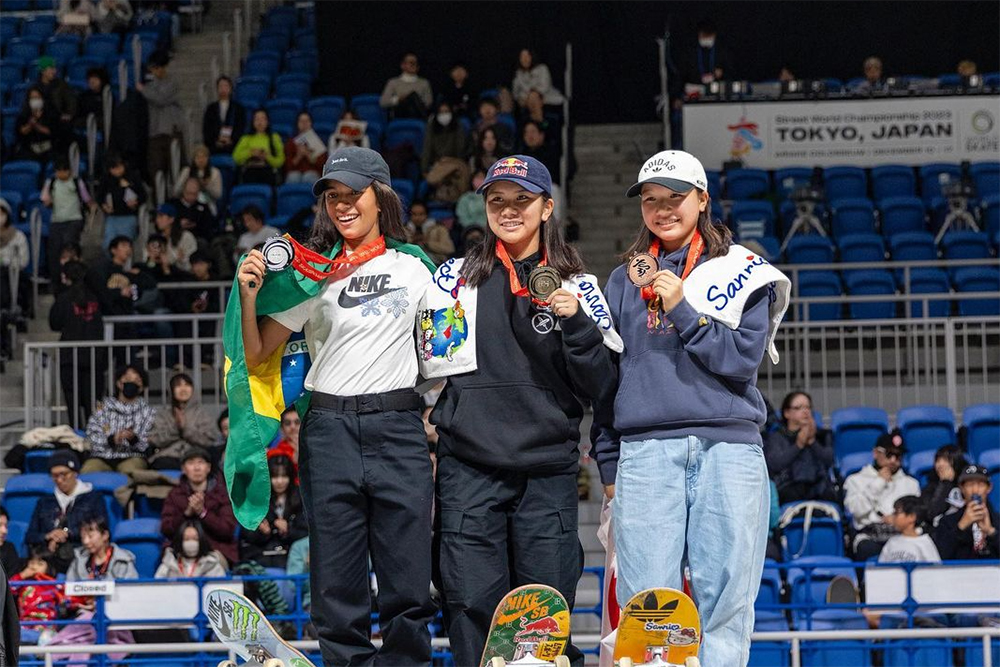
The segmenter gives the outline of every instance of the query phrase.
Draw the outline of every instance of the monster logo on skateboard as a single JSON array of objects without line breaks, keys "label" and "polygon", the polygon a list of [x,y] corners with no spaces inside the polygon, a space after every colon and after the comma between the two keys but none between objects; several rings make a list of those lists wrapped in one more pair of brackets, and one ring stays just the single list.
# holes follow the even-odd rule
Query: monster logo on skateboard
[{"label": "monster logo on skateboard", "polygon": [[502,667],[508,662],[519,665],[545,665],[554,662],[557,667],[568,667],[569,661],[563,654],[568,642],[570,627],[570,613],[564,597],[555,589],[541,585],[526,585],[513,590],[499,603],[494,614],[481,661],[481,667]]},{"label": "monster logo on skateboard", "polygon": [[641,664],[667,666],[701,667],[697,657],[701,636],[700,623],[696,607],[691,599],[681,591],[667,588],[646,589],[632,597],[623,609],[617,632],[613,658],[618,667],[630,667]]},{"label": "monster logo on skateboard", "polygon": [[[282,639],[257,607],[246,597],[228,590],[220,589],[209,593],[206,612],[212,628],[219,639],[250,665],[260,665],[264,667],[315,667],[306,657]],[[219,663],[219,667],[235,667],[235,663],[227,660]]]}]

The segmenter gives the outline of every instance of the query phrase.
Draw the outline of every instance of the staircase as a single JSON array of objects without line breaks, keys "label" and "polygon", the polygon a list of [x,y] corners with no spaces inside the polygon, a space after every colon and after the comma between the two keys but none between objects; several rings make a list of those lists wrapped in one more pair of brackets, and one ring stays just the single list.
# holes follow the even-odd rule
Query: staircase
[{"label": "staircase", "polygon": [[657,151],[662,140],[662,127],[658,124],[602,124],[576,127],[574,151],[578,168],[571,185],[572,203],[569,214],[580,226],[580,239],[576,244],[583,256],[588,272],[596,275],[603,287],[612,270],[621,263],[618,257],[633,241],[641,221],[638,200],[625,198],[625,190],[635,182],[642,163]]}]

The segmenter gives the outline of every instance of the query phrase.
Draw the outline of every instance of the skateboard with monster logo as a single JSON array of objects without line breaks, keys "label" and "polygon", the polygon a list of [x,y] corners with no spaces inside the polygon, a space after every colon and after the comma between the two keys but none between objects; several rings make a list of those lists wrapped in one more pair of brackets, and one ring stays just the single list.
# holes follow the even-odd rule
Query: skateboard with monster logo
[{"label": "skateboard with monster logo", "polygon": [[639,665],[662,667],[699,667],[698,654],[701,638],[700,622],[696,608],[690,597],[678,590],[667,588],[656,588],[642,591],[631,598],[622,610],[614,651],[614,662],[619,667],[631,667]]},{"label": "skateboard with monster logo", "polygon": [[570,628],[570,613],[566,600],[556,589],[542,585],[526,585],[510,591],[499,603],[494,614],[481,661],[480,667],[503,667],[508,664],[515,665],[551,665],[555,663],[556,667],[569,667],[569,660],[563,653],[568,643]]},{"label": "skateboard with monster logo", "polygon": [[[212,628],[220,641],[246,661],[245,665],[256,665],[266,667],[316,667],[305,656],[282,639],[255,604],[244,596],[228,590],[213,590],[208,596],[206,612]],[[225,660],[219,663],[218,667],[237,667],[233,661]]]}]

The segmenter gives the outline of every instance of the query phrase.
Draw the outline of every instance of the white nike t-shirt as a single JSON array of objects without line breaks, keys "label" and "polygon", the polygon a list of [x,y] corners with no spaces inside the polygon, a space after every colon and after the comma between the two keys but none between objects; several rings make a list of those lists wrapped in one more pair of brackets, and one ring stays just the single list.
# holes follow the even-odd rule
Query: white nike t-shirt
[{"label": "white nike t-shirt", "polygon": [[348,276],[337,280],[329,279],[317,295],[288,310],[269,315],[273,319],[293,332],[304,331],[313,363],[304,381],[305,389],[340,396],[370,394],[415,387],[418,375],[416,341],[415,335],[418,305],[433,276],[418,258],[388,248],[385,253],[365,263]]}]

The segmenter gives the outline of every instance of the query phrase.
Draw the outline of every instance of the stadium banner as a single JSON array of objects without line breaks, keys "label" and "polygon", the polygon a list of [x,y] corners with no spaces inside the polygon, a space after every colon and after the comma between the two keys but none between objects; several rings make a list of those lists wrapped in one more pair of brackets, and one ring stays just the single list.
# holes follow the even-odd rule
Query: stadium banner
[{"label": "stadium banner", "polygon": [[892,163],[915,165],[937,162],[986,161],[1000,159],[1000,95],[981,95],[813,101],[696,103],[685,104],[683,110],[684,149],[695,155],[710,169],[720,169],[725,161],[739,159],[748,167],[767,169],[842,165],[873,166]]}]

